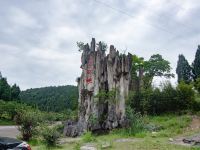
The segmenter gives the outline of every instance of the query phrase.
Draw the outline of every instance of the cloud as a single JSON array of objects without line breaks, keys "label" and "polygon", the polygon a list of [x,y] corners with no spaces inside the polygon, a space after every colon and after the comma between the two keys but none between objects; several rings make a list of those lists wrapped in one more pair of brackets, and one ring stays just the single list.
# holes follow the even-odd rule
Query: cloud
[{"label": "cloud", "polygon": [[114,44],[116,48],[122,52],[126,49],[130,52],[146,58],[147,59],[153,54],[158,53],[162,54],[164,58],[170,61],[172,65],[174,74],[178,55],[182,52],[191,63],[194,58],[195,52],[199,43],[200,34],[200,27],[199,13],[200,5],[198,0],[179,0],[175,1],[171,0],[144,0],[140,1],[134,0],[127,1],[115,0],[102,1],[92,0],[87,1],[81,0],[70,1],[60,0],[50,0],[46,1],[32,0],[28,1],[24,0],[18,1],[0,1],[0,69],[5,77],[6,76],[11,84],[16,83],[23,89],[52,85],[72,84],[76,85],[75,79],[81,74],[80,63],[80,59],[81,55],[78,51],[76,45],[76,41],[90,42],[91,38],[95,37],[97,41],[102,40],[109,44]]}]

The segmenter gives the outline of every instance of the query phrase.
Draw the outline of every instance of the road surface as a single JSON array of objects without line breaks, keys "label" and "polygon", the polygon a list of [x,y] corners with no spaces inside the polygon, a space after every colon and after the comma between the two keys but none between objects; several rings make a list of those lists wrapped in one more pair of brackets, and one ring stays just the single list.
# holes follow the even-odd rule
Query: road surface
[{"label": "road surface", "polygon": [[17,138],[15,137],[19,135],[19,131],[17,126],[0,126],[0,136],[3,137],[8,137]]}]

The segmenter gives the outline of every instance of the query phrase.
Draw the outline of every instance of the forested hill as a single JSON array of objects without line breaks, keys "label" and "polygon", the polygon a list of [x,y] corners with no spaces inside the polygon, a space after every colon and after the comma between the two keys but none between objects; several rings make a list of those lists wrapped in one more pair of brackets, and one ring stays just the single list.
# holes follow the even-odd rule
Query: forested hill
[{"label": "forested hill", "polygon": [[20,93],[20,97],[23,102],[33,105],[35,105],[40,109],[46,111],[53,111],[58,112],[65,111],[68,109],[74,110],[77,108],[78,102],[78,90],[76,86],[68,85],[66,86],[59,86],[55,87],[55,86],[39,88],[25,90]]}]

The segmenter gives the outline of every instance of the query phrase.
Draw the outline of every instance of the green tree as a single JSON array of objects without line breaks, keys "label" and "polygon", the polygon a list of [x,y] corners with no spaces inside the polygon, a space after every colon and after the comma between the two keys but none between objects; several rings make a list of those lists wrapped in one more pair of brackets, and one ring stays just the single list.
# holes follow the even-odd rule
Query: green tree
[{"label": "green tree", "polygon": [[163,57],[159,54],[155,54],[151,56],[149,60],[144,62],[144,70],[146,78],[147,78],[146,82],[148,82],[145,84],[151,84],[153,80],[153,78],[157,76],[160,77],[165,77],[167,78],[174,77],[174,74],[171,74],[170,71],[171,71],[170,62],[162,58]]},{"label": "green tree", "polygon": [[195,80],[200,77],[200,45],[198,45],[198,48],[196,52],[194,61],[192,65],[193,69],[192,72],[193,70],[193,76],[194,80]]},{"label": "green tree", "polygon": [[20,99],[19,97],[20,91],[21,93],[19,86],[18,87],[15,83],[11,88],[11,99],[14,100],[19,100]]},{"label": "green tree", "polygon": [[61,86],[53,87],[55,86],[39,88],[32,89],[28,89],[20,93],[20,97],[21,101],[26,103],[29,104],[37,106],[40,110],[49,111],[60,112],[68,110],[76,110],[78,106],[78,88],[75,86],[68,85],[66,86]]},{"label": "green tree", "polygon": [[195,93],[193,89],[193,86],[191,85],[189,85],[183,82],[179,82],[181,83],[177,86],[176,90],[177,89],[178,94],[177,98],[178,96],[178,102],[179,106],[178,104],[179,108],[177,109],[182,110],[187,109],[191,109],[191,106],[195,99]]},{"label": "green tree", "polygon": [[[169,61],[166,60],[162,58],[162,56],[158,54],[153,54],[148,61],[144,61],[144,59],[142,58],[140,58],[135,55],[133,55],[132,72],[132,76],[138,77],[140,81],[139,80],[140,85],[143,85],[143,88],[146,89],[150,87],[152,83],[154,77],[159,76],[159,77],[163,77],[163,76],[168,78],[173,77],[175,75],[170,73],[171,69]],[[143,83],[140,82],[144,81],[143,82]]]},{"label": "green tree", "polygon": [[151,108],[147,105],[150,105],[150,97],[152,97],[152,93],[153,91],[152,86],[152,82],[155,76],[163,77],[163,76],[168,78],[173,77],[174,77],[174,75],[170,73],[171,69],[169,61],[166,60],[162,58],[162,56],[158,54],[154,54],[156,55],[152,55],[148,61],[144,61],[144,59],[139,57],[135,55],[133,55],[132,62],[131,75],[132,79],[132,83],[131,83],[133,88],[134,94],[130,97],[131,101],[129,99],[129,104],[137,111],[144,112]]},{"label": "green tree", "polygon": [[194,81],[194,86],[196,90],[200,93],[200,78],[197,78],[195,82]]},{"label": "green tree", "polygon": [[6,78],[1,78],[0,81],[0,99],[6,100],[7,101],[11,100],[11,89],[9,84],[8,83]]},{"label": "green tree", "polygon": [[179,82],[184,81],[186,83],[190,83],[192,80],[192,76],[191,71],[192,71],[190,66],[188,62],[184,56],[185,55],[180,54],[182,55],[179,55],[179,57],[177,65],[176,72],[178,76],[178,83],[181,83]]}]

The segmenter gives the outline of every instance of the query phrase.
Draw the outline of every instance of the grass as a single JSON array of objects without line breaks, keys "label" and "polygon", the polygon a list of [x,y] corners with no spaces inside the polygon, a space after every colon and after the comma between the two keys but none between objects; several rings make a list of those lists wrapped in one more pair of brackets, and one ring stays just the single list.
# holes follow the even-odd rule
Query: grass
[{"label": "grass", "polygon": [[158,137],[171,137],[175,136],[179,134],[183,134],[185,131],[184,129],[189,126],[190,123],[192,119],[191,116],[187,115],[178,116],[172,115],[165,115],[163,116],[157,116],[151,117],[149,118],[149,122],[162,127],[163,129],[159,132],[158,133]]},{"label": "grass", "polygon": [[82,137],[83,142],[87,143],[92,142],[96,141],[95,140],[95,139],[91,132],[86,132],[88,133],[85,133]]},{"label": "grass", "polygon": [[4,119],[0,119],[0,126],[9,125],[15,125],[14,121]]},{"label": "grass", "polygon": [[[156,132],[156,134],[152,134],[152,132],[148,131],[143,131],[138,133],[133,136],[128,136],[125,134],[123,134],[122,130],[115,130],[106,135],[101,135],[97,136],[93,135],[89,132],[82,136],[82,141],[78,142],[67,143],[58,147],[51,148],[54,150],[60,150],[64,149],[71,150],[79,150],[81,146],[82,145],[86,143],[91,142],[97,145],[98,149],[101,149],[103,143],[110,143],[110,147],[106,149],[113,150],[135,150],[133,149],[142,150],[200,150],[200,148],[198,147],[187,147],[179,145],[171,144],[170,145],[169,138],[173,138],[178,136],[189,135],[195,132],[199,132],[200,130],[194,131],[186,130],[186,129],[189,125],[191,123],[192,117],[188,115],[183,115],[179,116],[175,115],[164,115],[162,116],[149,116],[145,118],[145,122],[148,124],[154,124],[162,127],[161,130]],[[32,150],[44,150],[48,149],[42,144],[39,146],[32,146]],[[117,142],[116,139],[122,139],[125,138],[134,139],[133,141],[121,142]]]}]

